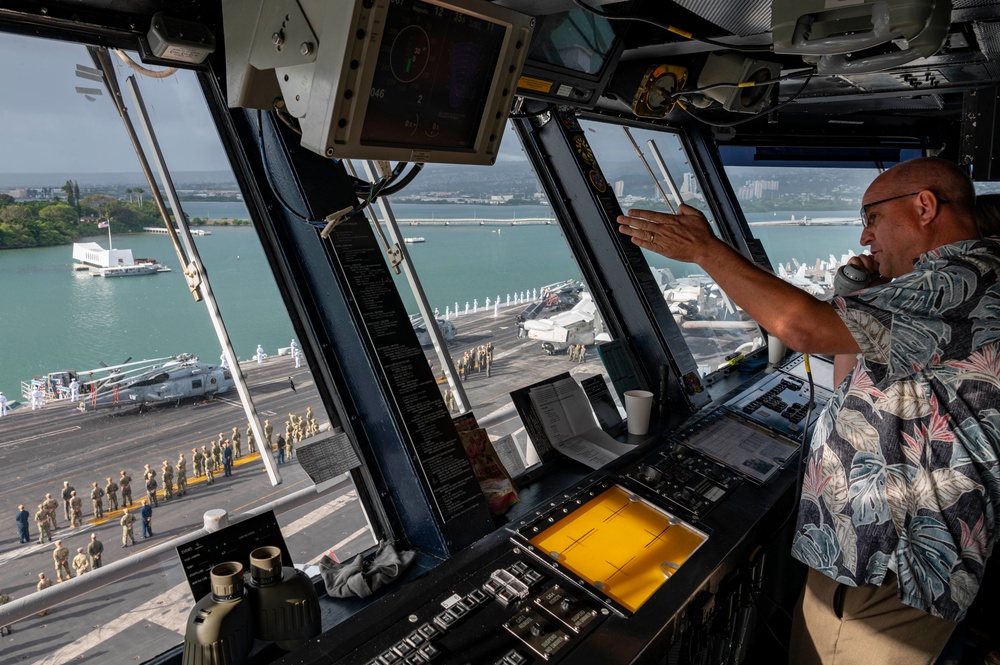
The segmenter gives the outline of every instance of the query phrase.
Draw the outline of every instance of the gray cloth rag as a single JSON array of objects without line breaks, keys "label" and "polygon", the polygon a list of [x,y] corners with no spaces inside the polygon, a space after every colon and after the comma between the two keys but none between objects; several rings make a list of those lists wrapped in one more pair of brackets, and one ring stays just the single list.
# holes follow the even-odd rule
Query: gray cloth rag
[{"label": "gray cloth rag", "polygon": [[370,596],[383,586],[392,582],[407,569],[415,557],[415,553],[407,549],[399,553],[392,543],[385,543],[366,567],[361,553],[347,562],[337,562],[325,554],[320,562],[321,573],[328,595],[334,598],[344,598],[354,596],[365,598]]}]

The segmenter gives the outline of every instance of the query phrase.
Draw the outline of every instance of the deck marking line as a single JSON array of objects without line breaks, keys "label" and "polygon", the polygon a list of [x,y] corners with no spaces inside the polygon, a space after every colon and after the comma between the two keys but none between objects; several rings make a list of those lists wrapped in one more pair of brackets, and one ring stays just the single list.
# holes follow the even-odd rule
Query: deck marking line
[{"label": "deck marking line", "polygon": [[[36,665],[63,665],[79,658],[85,653],[129,628],[143,622],[154,623],[177,633],[183,638],[187,617],[194,603],[190,597],[190,590],[186,582],[166,590],[153,599],[134,608],[109,625],[98,628],[62,648],[35,661]],[[351,490],[306,516],[294,521],[282,530],[286,537],[303,530],[318,520],[327,517],[357,499],[356,490]],[[349,537],[346,542],[354,538],[356,534]],[[339,542],[335,547],[343,546]],[[368,531],[367,527],[360,531]]]}]

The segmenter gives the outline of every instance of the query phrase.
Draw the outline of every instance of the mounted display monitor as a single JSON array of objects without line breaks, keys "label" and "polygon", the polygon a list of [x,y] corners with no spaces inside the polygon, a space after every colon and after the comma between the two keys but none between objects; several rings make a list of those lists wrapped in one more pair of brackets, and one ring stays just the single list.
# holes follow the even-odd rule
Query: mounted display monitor
[{"label": "mounted display monitor", "polygon": [[[517,85],[517,93],[522,96],[587,108],[593,108],[606,88],[616,61],[623,48],[622,36],[628,21],[612,21],[580,8],[571,0],[497,0],[502,6],[536,15],[536,24],[532,41],[522,74]],[[625,0],[588,0],[600,12],[609,12],[618,15],[625,14],[631,5]]]},{"label": "mounted display monitor", "polygon": [[[293,102],[287,106],[300,120],[303,146],[327,157],[466,164],[490,164],[495,161],[531,36],[534,19],[482,0],[356,0],[327,4],[303,115],[296,114]],[[282,80],[282,70],[276,70],[286,101],[296,79]]]}]

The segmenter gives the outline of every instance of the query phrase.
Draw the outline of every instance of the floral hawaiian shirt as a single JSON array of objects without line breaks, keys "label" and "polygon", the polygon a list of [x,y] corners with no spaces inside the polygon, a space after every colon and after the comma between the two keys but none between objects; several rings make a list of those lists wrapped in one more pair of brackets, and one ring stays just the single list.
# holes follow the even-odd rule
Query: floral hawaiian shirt
[{"label": "floral hawaiian shirt", "polygon": [[951,621],[963,618],[980,586],[986,561],[997,538],[1000,487],[1000,240],[976,239],[949,244],[920,256],[912,272],[888,283],[833,302],[862,349],[857,366],[840,385],[815,427],[809,451],[792,554],[805,564],[846,585],[881,584],[890,569],[897,575],[901,602]]}]

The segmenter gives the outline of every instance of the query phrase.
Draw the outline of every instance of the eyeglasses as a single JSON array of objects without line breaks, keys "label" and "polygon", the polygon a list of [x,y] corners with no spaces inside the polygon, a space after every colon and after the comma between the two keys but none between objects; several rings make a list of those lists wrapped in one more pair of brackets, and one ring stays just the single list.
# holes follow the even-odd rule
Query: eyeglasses
[{"label": "eyeglasses", "polygon": [[[860,207],[860,217],[863,227],[867,228],[872,221],[869,216],[869,211],[873,206],[899,199],[917,195],[924,191],[932,191],[930,190],[919,190],[919,191],[892,197],[869,203]],[[939,197],[935,194],[939,203],[949,203],[946,199]]]}]

